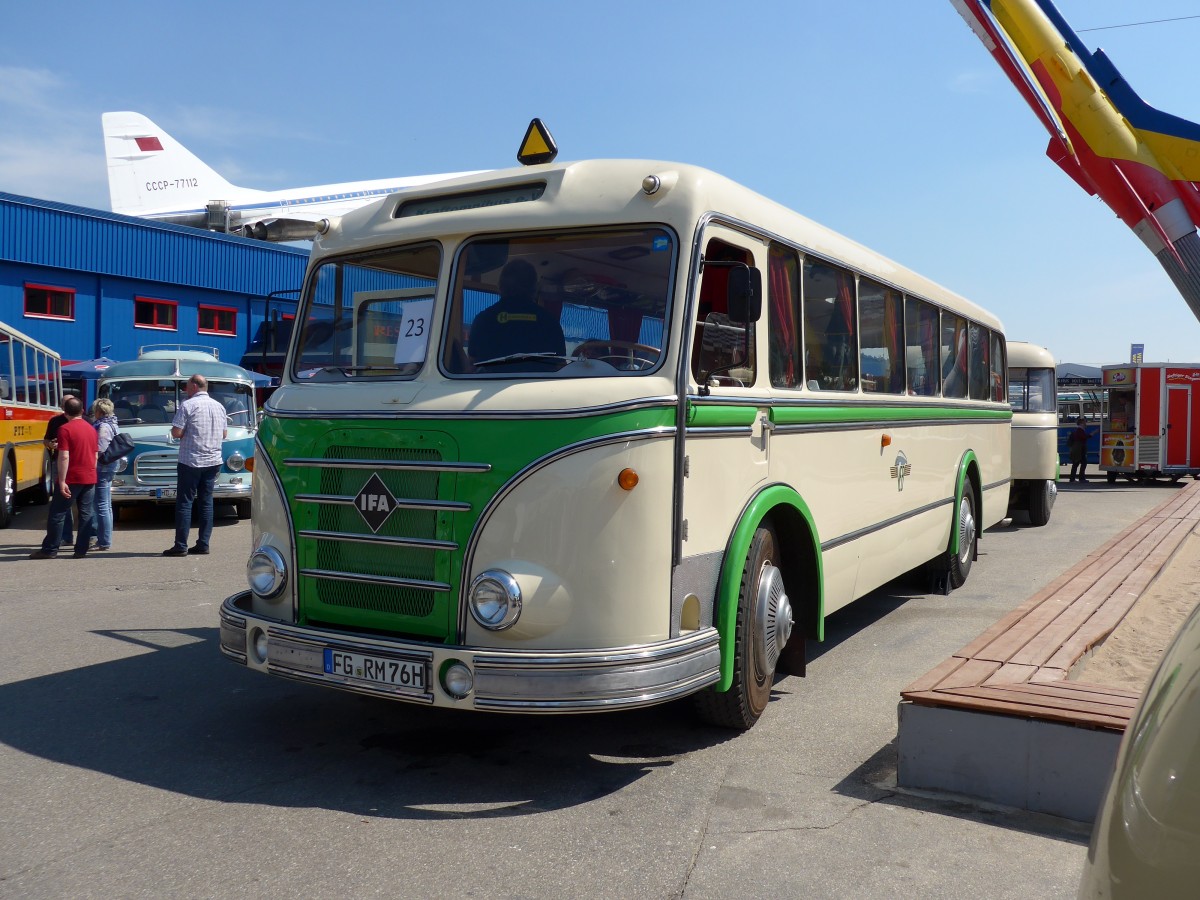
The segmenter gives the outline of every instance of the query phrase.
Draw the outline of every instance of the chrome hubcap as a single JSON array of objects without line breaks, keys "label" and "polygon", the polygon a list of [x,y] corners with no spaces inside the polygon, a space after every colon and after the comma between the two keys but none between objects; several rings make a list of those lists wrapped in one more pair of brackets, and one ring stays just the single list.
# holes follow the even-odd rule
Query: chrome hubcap
[{"label": "chrome hubcap", "polygon": [[761,630],[754,652],[756,669],[760,675],[765,676],[773,672],[779,657],[791,634],[793,623],[793,615],[790,601],[785,592],[781,571],[769,563],[764,565],[760,576],[757,594],[757,621]]},{"label": "chrome hubcap", "polygon": [[965,565],[971,558],[976,535],[976,525],[970,501],[964,496],[960,504],[959,529],[959,561]]}]

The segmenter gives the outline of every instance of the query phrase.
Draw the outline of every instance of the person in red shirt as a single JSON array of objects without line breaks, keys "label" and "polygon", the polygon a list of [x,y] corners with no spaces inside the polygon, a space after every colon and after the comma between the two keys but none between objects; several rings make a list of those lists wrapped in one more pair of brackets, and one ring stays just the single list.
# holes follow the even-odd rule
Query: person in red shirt
[{"label": "person in red shirt", "polygon": [[82,417],[83,405],[77,397],[67,397],[62,405],[68,421],[57,431],[57,454],[56,483],[48,514],[47,532],[40,549],[30,554],[29,559],[51,559],[57,556],[62,534],[65,517],[70,515],[72,502],[76,504],[79,520],[75,535],[74,558],[86,557],[89,541],[95,531],[94,498],[97,475],[98,438],[95,428]]}]

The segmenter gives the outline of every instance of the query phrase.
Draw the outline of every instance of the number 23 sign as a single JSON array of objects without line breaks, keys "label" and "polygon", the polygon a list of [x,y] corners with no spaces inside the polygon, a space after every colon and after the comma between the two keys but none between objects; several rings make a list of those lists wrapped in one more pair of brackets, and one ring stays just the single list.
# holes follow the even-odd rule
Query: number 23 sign
[{"label": "number 23 sign", "polygon": [[433,309],[433,299],[422,299],[404,303],[399,335],[397,340],[394,360],[395,364],[420,363],[424,361],[428,339],[429,324]]}]

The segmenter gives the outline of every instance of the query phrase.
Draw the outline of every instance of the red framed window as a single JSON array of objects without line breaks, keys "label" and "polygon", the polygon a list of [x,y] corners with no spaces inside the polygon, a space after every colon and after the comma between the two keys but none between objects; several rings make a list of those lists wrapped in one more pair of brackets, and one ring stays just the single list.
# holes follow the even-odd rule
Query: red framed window
[{"label": "red framed window", "polygon": [[68,320],[75,320],[75,293],[74,289],[27,283],[24,287],[24,315],[28,317],[39,317]]},{"label": "red framed window", "polygon": [[135,327],[144,328],[150,328],[175,331],[178,329],[177,318],[178,302],[144,297],[135,297]]},{"label": "red framed window", "polygon": [[205,305],[198,306],[198,333],[237,336],[237,310],[233,308]]}]

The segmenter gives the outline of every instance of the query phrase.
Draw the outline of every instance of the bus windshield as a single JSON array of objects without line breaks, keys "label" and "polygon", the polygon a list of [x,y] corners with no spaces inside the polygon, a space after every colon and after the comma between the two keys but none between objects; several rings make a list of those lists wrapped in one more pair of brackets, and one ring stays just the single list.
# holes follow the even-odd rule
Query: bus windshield
[{"label": "bus windshield", "polygon": [[[170,424],[180,403],[186,398],[185,382],[175,378],[160,379],[136,379],[107,382],[99,393],[113,401],[115,415],[121,425]],[[207,391],[210,397],[222,403],[226,410],[230,426],[249,427],[254,423],[254,399],[252,386],[244,383],[215,380],[209,380]]]},{"label": "bus windshield", "polygon": [[666,319],[675,259],[675,239],[661,226],[635,229],[547,234],[470,241],[462,250],[449,303],[443,366],[448,375],[584,377],[638,373],[656,369],[664,356]]}]

